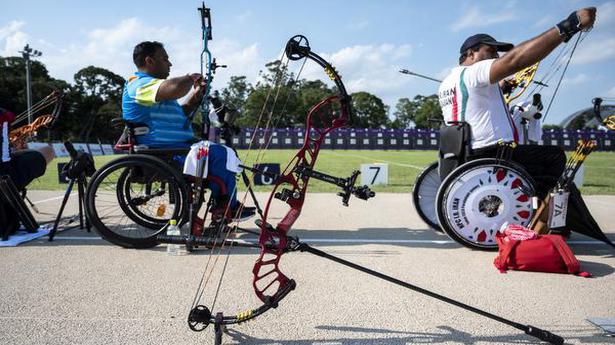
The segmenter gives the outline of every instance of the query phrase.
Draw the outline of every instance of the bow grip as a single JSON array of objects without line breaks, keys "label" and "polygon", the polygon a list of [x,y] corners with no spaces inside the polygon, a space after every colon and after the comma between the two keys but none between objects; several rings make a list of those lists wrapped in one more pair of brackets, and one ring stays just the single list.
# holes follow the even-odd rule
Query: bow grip
[{"label": "bow grip", "polygon": [[548,331],[529,325],[528,325],[525,331],[525,333],[541,340],[547,342],[551,344],[560,345],[564,344],[564,339],[560,336],[554,334]]}]

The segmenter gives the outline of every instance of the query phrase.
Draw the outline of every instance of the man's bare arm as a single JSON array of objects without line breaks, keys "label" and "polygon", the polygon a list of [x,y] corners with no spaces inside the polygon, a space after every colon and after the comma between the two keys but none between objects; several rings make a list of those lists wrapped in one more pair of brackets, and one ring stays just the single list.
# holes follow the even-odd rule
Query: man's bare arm
[{"label": "man's bare arm", "polygon": [[201,78],[200,74],[192,74],[188,75],[167,79],[163,81],[158,90],[156,96],[156,101],[173,100],[178,99],[186,95],[190,91],[196,80]]},{"label": "man's bare arm", "polygon": [[[565,37],[561,35],[557,28],[552,28],[538,36],[522,43],[518,45],[501,58],[497,59],[492,65],[490,71],[490,82],[493,84],[543,59],[565,40]],[[579,26],[580,30],[589,28],[593,26],[595,20],[596,8],[592,7],[583,9],[577,11],[576,14],[579,21]]]}]

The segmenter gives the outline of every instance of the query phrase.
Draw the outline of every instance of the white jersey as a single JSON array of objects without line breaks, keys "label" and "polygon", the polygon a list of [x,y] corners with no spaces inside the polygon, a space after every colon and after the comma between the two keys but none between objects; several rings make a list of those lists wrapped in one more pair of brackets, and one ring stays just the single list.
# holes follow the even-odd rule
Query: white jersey
[{"label": "white jersey", "polygon": [[493,145],[501,140],[509,142],[514,141],[518,142],[518,133],[515,125],[512,120],[498,83],[490,84],[489,74],[491,66],[495,59],[488,59],[476,63],[470,66],[461,66],[454,68],[441,84],[439,88],[439,100],[445,122],[448,124],[452,122],[463,121],[471,125],[472,139],[471,147],[475,149]]}]

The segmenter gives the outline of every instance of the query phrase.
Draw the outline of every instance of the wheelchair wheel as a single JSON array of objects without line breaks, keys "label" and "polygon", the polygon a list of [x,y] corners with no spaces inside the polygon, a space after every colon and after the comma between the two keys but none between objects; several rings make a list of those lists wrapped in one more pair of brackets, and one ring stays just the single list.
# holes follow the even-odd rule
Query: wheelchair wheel
[{"label": "wheelchair wheel", "polygon": [[439,224],[436,209],[436,197],[441,181],[438,171],[438,162],[434,162],[419,174],[417,178],[412,192],[414,205],[417,212],[421,219],[431,228],[442,233],[442,230]]},{"label": "wheelchair wheel", "polygon": [[86,211],[97,232],[105,239],[117,245],[128,248],[148,248],[158,245],[156,237],[163,229],[170,219],[177,219],[180,224],[185,217],[188,202],[185,182],[179,172],[172,168],[161,160],[151,156],[134,154],[117,159],[100,168],[92,178],[86,194]]},{"label": "wheelchair wheel", "polygon": [[456,169],[444,179],[438,191],[436,200],[438,220],[444,231],[454,240],[463,245],[473,249],[488,250],[497,250],[495,234],[504,223],[517,224],[524,226],[528,225],[533,215],[532,200],[534,193],[534,181],[518,164],[488,158],[467,162]]}]

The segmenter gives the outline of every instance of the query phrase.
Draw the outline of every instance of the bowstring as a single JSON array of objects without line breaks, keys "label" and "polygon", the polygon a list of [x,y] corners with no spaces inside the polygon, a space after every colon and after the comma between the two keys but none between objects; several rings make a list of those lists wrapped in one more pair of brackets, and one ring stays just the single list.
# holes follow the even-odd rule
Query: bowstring
[{"label": "bowstring", "polygon": [[548,115],[556,95],[563,80],[563,78],[567,70],[572,59],[574,53],[577,47],[580,42],[582,37],[586,37],[589,33],[588,31],[584,34],[579,34],[571,50],[563,71],[562,72],[555,89],[551,98],[544,116],[543,115],[542,122],[544,123]]},{"label": "bowstring", "polygon": [[[286,62],[281,64],[284,68],[280,68],[276,76],[275,88],[277,88],[271,107],[264,130],[265,136],[271,127],[272,129],[271,123],[275,113],[275,106],[279,98],[282,87],[282,83],[283,77],[287,70],[290,61],[287,57]],[[217,300],[230,258],[230,254],[232,250],[234,242],[231,240],[227,250],[226,257],[221,272],[216,291],[214,295],[211,310],[214,310]],[[286,98],[278,114],[275,118],[273,126],[275,126],[280,120],[284,114],[290,98],[296,90],[291,89]],[[260,145],[256,160],[254,164],[259,164],[262,159],[264,159],[264,153],[267,149],[271,140],[271,135],[268,141]],[[296,85],[297,82],[307,61],[307,57],[305,58],[299,71],[291,82],[292,86]],[[226,232],[225,239],[221,245],[223,247],[230,234],[235,232],[238,227],[238,224],[236,224]],[[243,205],[248,196],[248,191],[247,189],[241,200],[241,204]],[[250,144],[252,144],[254,139],[256,138],[255,131]],[[252,183],[250,180],[248,188],[252,188]],[[284,54],[280,60],[280,61],[284,61]],[[241,213],[241,208],[236,212]],[[262,110],[264,110],[267,104],[265,104]],[[260,125],[260,120],[256,123]],[[272,92],[274,88],[269,89]],[[259,115],[259,119],[263,117]]]},{"label": "bowstring", "polygon": [[[297,84],[307,61],[307,56],[303,61],[303,62],[299,70],[294,78],[291,82],[291,89],[284,102],[279,115],[275,119],[272,125],[270,127],[270,123],[273,117],[270,117],[267,124],[265,128],[265,137],[267,137],[267,131],[271,128],[276,128],[285,112],[289,101],[291,97],[295,95],[296,91],[295,85]],[[264,158],[264,156],[270,145],[272,140],[273,136],[270,135],[260,148],[257,154],[257,162]]]},{"label": "bowstring", "polygon": [[[546,71],[542,77],[540,81],[544,84],[548,84],[551,80],[564,65],[565,59],[562,59],[562,57],[568,55],[571,51],[573,49],[573,45],[568,45],[568,44],[561,47],[556,57],[552,59],[550,64],[548,68],[542,70]],[[547,86],[535,84],[533,88],[525,95],[524,102],[528,100],[535,93],[540,93]],[[587,35],[579,35],[584,37],[582,37],[580,43],[585,39]]]},{"label": "bowstring", "polygon": [[58,99],[60,97],[53,92],[42,99],[38,102],[34,104],[31,108],[27,109],[15,117],[15,119],[12,124],[14,126],[28,118],[28,113],[35,114],[44,109],[55,103]]}]

